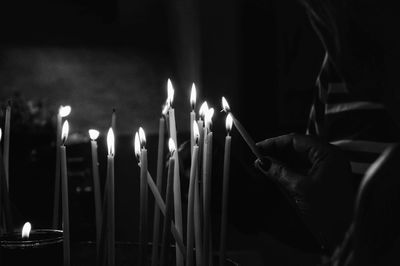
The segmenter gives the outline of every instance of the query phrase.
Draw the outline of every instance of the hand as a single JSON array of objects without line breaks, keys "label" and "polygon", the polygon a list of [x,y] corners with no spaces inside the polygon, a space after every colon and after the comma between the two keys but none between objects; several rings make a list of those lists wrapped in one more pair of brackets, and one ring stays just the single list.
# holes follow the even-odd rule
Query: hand
[{"label": "hand", "polygon": [[354,201],[354,197],[351,187],[351,180],[352,176],[349,163],[342,152],[338,148],[310,136],[294,134],[289,134],[265,140],[257,144],[262,154],[266,156],[264,161],[257,160],[255,164],[267,177],[278,183],[295,203],[303,218],[312,231],[328,249],[333,250],[336,245],[341,242],[343,235],[350,223]]}]

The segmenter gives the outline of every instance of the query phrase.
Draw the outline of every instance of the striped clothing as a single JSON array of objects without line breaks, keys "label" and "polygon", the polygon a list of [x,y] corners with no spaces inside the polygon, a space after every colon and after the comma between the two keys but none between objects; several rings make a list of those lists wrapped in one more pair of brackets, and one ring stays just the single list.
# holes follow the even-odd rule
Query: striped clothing
[{"label": "striped clothing", "polygon": [[376,96],[379,92],[366,89],[364,94],[351,92],[344,82],[332,75],[328,56],[326,54],[317,82],[318,89],[315,95],[313,104],[311,108],[308,127],[307,134],[316,135],[344,150],[348,156],[351,163],[352,170],[356,177],[353,181],[356,189],[362,177],[371,163],[375,161],[385,148],[399,140],[400,136],[400,132],[395,123],[391,118],[385,107]]}]

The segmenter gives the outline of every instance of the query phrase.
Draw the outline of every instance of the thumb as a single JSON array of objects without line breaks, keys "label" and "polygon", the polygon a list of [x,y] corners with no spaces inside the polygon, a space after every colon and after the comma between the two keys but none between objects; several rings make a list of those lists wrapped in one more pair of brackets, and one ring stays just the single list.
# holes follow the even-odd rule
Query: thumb
[{"label": "thumb", "polygon": [[257,159],[254,164],[256,168],[262,172],[265,176],[273,181],[282,185],[289,191],[298,193],[300,183],[305,177],[297,173],[282,163],[278,161],[270,159],[267,160],[268,164],[264,163],[264,159]]}]

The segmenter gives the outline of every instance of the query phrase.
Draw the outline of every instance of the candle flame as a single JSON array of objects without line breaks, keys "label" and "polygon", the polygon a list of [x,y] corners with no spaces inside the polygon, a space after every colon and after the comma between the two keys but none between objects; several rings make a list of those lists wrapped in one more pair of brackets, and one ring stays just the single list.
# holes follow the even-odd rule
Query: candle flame
[{"label": "candle flame", "polygon": [[169,138],[169,140],[168,144],[169,150],[171,154],[171,156],[172,156],[176,149],[176,146],[174,140],[171,138]]},{"label": "candle flame", "polygon": [[226,97],[222,97],[222,107],[224,112],[230,112],[230,107],[226,99],[224,98]]},{"label": "candle flame", "polygon": [[231,114],[232,113],[228,113],[228,115],[226,117],[226,129],[228,133],[229,135],[229,133],[232,129],[233,122],[233,118]]},{"label": "candle flame", "polygon": [[134,138],[134,147],[135,155],[138,161],[140,160],[140,143],[139,136],[138,132],[136,132]]},{"label": "candle flame", "polygon": [[114,133],[112,127],[110,127],[107,134],[107,143],[108,151],[108,155],[113,156],[115,152],[115,140]]},{"label": "candle flame", "polygon": [[162,115],[165,116],[166,116],[169,110],[169,105],[167,102],[163,107],[162,111]]},{"label": "candle flame", "polygon": [[198,124],[195,120],[193,123],[193,133],[195,142],[197,145],[200,136]]},{"label": "candle flame", "polygon": [[23,227],[22,230],[22,231],[21,235],[23,239],[28,239],[30,234],[31,228],[31,224],[28,222],[26,222]]},{"label": "candle flame", "polygon": [[167,86],[167,102],[169,106],[170,107],[171,107],[173,102],[174,96],[174,89],[172,83],[170,79],[168,79]]},{"label": "candle flame", "polygon": [[69,115],[71,111],[71,107],[69,105],[65,106],[63,106],[61,105],[59,109],[59,113],[60,117],[65,117]]},{"label": "candle flame", "polygon": [[67,119],[66,121],[64,121],[62,128],[62,136],[61,134],[62,143],[65,144],[68,137],[69,129],[69,124]]},{"label": "candle flame", "polygon": [[99,133],[100,134],[98,130],[93,129],[89,129],[88,131],[90,139],[93,140],[95,140],[99,137]]},{"label": "candle flame", "polygon": [[205,125],[209,130],[212,124],[212,118],[214,114],[214,108],[209,108],[211,109],[208,109],[205,115],[204,122],[205,120]]},{"label": "candle flame", "polygon": [[207,112],[209,108],[208,109],[208,105],[206,101],[204,101],[199,110],[199,115],[204,118],[206,114],[206,112]]},{"label": "candle flame", "polygon": [[139,135],[139,138],[142,148],[146,145],[146,136],[144,131],[142,127],[140,127],[138,131]]},{"label": "candle flame", "polygon": [[190,99],[190,103],[193,111],[195,109],[197,94],[195,83],[192,84]]},{"label": "candle flame", "polygon": [[0,127],[0,142],[2,138],[2,129]]}]

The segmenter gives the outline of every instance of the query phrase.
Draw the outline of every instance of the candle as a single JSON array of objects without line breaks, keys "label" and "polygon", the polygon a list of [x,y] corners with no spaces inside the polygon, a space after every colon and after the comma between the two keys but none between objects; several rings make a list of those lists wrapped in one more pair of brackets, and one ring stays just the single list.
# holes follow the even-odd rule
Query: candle
[{"label": "candle", "polygon": [[112,266],[115,265],[115,202],[115,191],[114,174],[114,170],[115,140],[114,133],[112,128],[110,128],[107,135],[107,145],[108,149],[107,164],[107,181],[108,186],[106,190],[108,194],[108,199],[107,197],[108,202],[107,207],[108,207],[107,220],[109,226],[107,231],[108,249],[107,247],[108,252],[108,256],[107,258],[108,262],[108,266]]},{"label": "candle", "polygon": [[4,167],[6,186],[6,190],[9,191],[9,157],[10,137],[10,132],[11,112],[11,101],[9,100],[6,108],[4,134],[4,144],[3,142],[4,148],[3,147],[4,157]]},{"label": "candle", "polygon": [[194,197],[195,183],[195,179],[197,172],[198,158],[198,154],[199,146],[198,148],[199,131],[197,122],[193,121],[192,125],[193,129],[192,129],[195,141],[192,152],[192,158],[190,172],[189,190],[188,197],[187,225],[186,260],[186,266],[193,266],[193,245],[194,223]]},{"label": "candle", "polygon": [[99,135],[99,131],[92,129],[88,130],[91,141],[91,145],[92,165],[93,185],[94,191],[95,214],[96,230],[96,256],[99,262],[100,243],[101,227],[101,216],[102,218],[100,187],[99,173],[98,164],[97,143],[97,139]]},{"label": "candle", "polygon": [[222,97],[222,103],[223,111],[224,111],[231,114],[233,122],[238,131],[249,147],[253,153],[257,158],[261,160],[262,158],[262,156],[258,149],[253,140],[242,125],[241,124],[235,117],[232,113],[230,109],[230,107],[225,97]]},{"label": "candle", "polygon": [[70,241],[69,218],[68,195],[68,181],[67,170],[66,149],[65,144],[68,137],[69,128],[69,124],[66,119],[62,127],[62,140],[60,148],[61,169],[61,173],[62,203],[62,209],[63,231],[64,239],[63,244],[64,262],[64,266],[70,266]]},{"label": "candle", "polygon": [[[164,216],[166,215],[166,204],[162,198],[160,191],[156,184],[154,182],[152,177],[148,171],[147,173],[147,181],[148,185],[154,196],[156,205]],[[182,237],[178,232],[173,222],[171,220],[171,232],[174,237],[176,241],[178,246],[182,253],[185,253],[185,250]],[[140,158],[140,143],[139,138],[137,133],[135,136],[135,151],[136,157],[138,161],[138,166],[141,167]],[[172,204],[172,199],[170,203]]]},{"label": "candle", "polygon": [[[4,162],[2,153],[0,148],[0,217],[4,217],[5,219],[0,218],[0,234],[11,230],[12,226],[10,207],[9,200],[9,194],[6,187],[5,172]],[[2,131],[0,127],[0,142],[2,138]]]},{"label": "candle", "polygon": [[31,226],[27,221],[23,227],[22,232],[14,232],[5,234],[0,237],[0,265],[14,266],[27,265],[40,265],[44,264],[48,265],[61,266],[63,263],[62,245],[63,240],[62,231],[45,229],[35,230],[31,230]]},{"label": "candle", "polygon": [[204,243],[203,248],[203,262],[207,265],[211,264],[210,260],[211,252],[210,253],[211,245],[211,207],[211,186],[212,164],[212,148],[213,134],[211,130],[212,118],[215,109],[211,108],[206,112],[205,119],[205,127],[206,129],[204,137],[206,139],[205,144],[206,148],[205,153],[207,154],[203,158],[206,162],[203,171],[204,171],[203,178],[203,193],[204,197],[203,201],[204,215],[203,213],[204,220],[204,224],[203,239]]},{"label": "candle", "polygon": [[56,152],[55,175],[55,181],[53,212],[53,228],[56,229],[58,228],[59,220],[59,207],[60,179],[60,155],[61,137],[62,117],[66,117],[70,114],[71,110],[71,108],[69,105],[65,106],[60,105],[57,115],[57,123],[56,128],[57,126],[56,137]]},{"label": "candle", "polygon": [[230,132],[232,128],[232,124],[233,122],[231,114],[228,114],[226,118],[226,123],[227,135],[225,139],[224,161],[223,168],[223,182],[222,205],[221,225],[220,234],[220,252],[219,265],[224,265],[225,259],[226,248],[227,216],[229,185],[230,158],[231,146],[231,139]]},{"label": "candle", "polygon": [[193,124],[195,121],[196,115],[194,110],[195,108],[196,102],[196,98],[197,94],[196,91],[196,87],[194,83],[192,85],[190,99],[190,103],[192,111],[190,113],[190,131],[191,147],[191,151],[192,151],[195,144],[194,134],[193,129]]},{"label": "candle", "polygon": [[175,163],[175,158],[174,154],[176,150],[175,142],[170,137],[168,144],[171,156],[170,156],[168,164],[168,170],[166,194],[166,206],[164,223],[163,230],[162,241],[160,261],[160,266],[164,266],[166,262],[167,255],[166,253],[168,249],[169,229],[171,225],[172,214],[173,204],[173,186]]},{"label": "candle", "polygon": [[[182,213],[181,190],[180,184],[179,161],[178,152],[177,149],[174,153],[175,160],[174,165],[174,180],[173,184],[174,206],[175,222],[179,233],[183,236]],[[178,145],[177,138],[176,126],[175,115],[174,110],[172,106],[174,95],[174,90],[170,79],[168,79],[167,87],[168,89],[168,100],[167,102],[169,106],[169,118],[170,136],[174,141],[176,146]],[[180,249],[176,249],[176,256],[177,266],[183,266],[183,257],[179,250]]]},{"label": "candle", "polygon": [[147,174],[148,173],[147,166],[147,151],[145,147],[146,143],[146,139],[144,131],[140,126],[139,131],[139,138],[141,147],[140,160],[141,167],[140,168],[140,212],[139,235],[139,241],[140,245],[139,256],[139,266],[147,264],[145,258],[146,260],[147,234],[147,220],[148,212],[147,207],[148,197]]},{"label": "candle", "polygon": [[[163,163],[164,150],[165,130],[165,119],[162,115],[159,121],[158,147],[157,160],[157,177],[156,182],[158,191],[161,191],[162,187]],[[152,266],[158,266],[159,246],[159,242],[160,220],[160,211],[157,206],[157,202],[155,202],[154,209],[153,237],[152,244],[153,242],[152,249]]]}]

